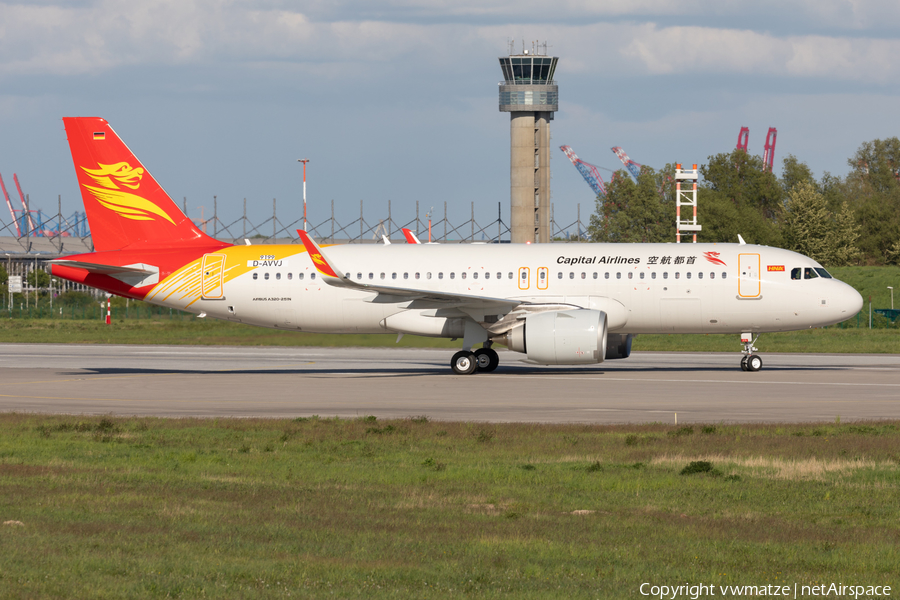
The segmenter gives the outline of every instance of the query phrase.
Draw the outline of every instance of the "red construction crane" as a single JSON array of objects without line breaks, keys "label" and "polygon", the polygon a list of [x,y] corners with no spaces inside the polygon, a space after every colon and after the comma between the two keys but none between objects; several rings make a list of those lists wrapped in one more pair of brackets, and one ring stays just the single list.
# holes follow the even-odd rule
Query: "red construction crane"
[{"label": "red construction crane", "polygon": [[635,180],[637,181],[642,165],[633,161],[625,152],[622,147],[612,147],[612,150],[624,165]]},{"label": "red construction crane", "polygon": [[17,237],[21,237],[21,230],[12,205],[11,201],[4,183],[3,184],[2,176],[0,176],[0,187],[1,187],[12,218],[12,220],[15,225]]},{"label": "red construction crane", "polygon": [[740,149],[747,152],[748,148],[749,128],[744,126],[745,127],[741,127],[736,147],[736,149]]},{"label": "red construction crane", "polygon": [[585,162],[578,158],[570,146],[566,145],[560,147],[560,148],[582,175],[585,180],[596,194],[604,198],[606,194],[605,184],[596,166]]},{"label": "red construction crane", "polygon": [[773,171],[774,155],[777,133],[777,129],[771,126],[768,131],[764,148],[764,163],[770,173]]}]

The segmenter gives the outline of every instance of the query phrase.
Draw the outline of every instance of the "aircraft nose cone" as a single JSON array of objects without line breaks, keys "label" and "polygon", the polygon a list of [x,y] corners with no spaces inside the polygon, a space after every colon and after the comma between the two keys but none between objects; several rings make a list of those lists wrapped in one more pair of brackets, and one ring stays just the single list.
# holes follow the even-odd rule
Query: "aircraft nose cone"
[{"label": "aircraft nose cone", "polygon": [[837,299],[837,305],[840,309],[844,319],[851,317],[860,311],[863,306],[863,299],[859,292],[850,285],[841,282],[843,288],[839,293]]}]

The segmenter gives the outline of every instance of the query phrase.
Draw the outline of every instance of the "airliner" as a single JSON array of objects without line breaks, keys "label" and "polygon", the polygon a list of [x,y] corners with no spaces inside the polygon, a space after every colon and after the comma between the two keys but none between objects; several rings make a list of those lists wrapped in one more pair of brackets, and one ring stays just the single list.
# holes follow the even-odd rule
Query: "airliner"
[{"label": "airliner", "polygon": [[743,371],[759,371],[763,364],[754,344],[761,333],[807,329],[842,322],[862,309],[862,296],[810,258],[791,251],[746,243],[698,244],[420,244],[413,234],[408,244],[320,246],[310,235],[299,229],[300,245],[235,245],[208,237],[184,214],[103,118],[70,117],[63,119],[79,186],[91,228],[95,251],[51,261],[53,275],[114,294],[213,318],[284,330],[326,333],[391,333],[462,339],[461,350],[453,355],[449,364],[456,375],[493,372],[500,362],[494,343],[525,355],[527,362],[545,365],[582,365],[629,357],[635,334],[740,334]]}]

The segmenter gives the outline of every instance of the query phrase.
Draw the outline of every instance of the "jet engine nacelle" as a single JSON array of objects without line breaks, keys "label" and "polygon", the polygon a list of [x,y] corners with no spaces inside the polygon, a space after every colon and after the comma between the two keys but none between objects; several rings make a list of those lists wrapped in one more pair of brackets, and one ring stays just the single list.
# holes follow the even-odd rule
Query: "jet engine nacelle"
[{"label": "jet engine nacelle", "polygon": [[578,309],[566,311],[553,311],[527,316],[524,324],[508,332],[506,340],[509,349],[527,354],[528,359],[537,363],[562,365],[569,364],[590,364],[602,362],[607,355],[607,317],[605,312],[586,309]]}]

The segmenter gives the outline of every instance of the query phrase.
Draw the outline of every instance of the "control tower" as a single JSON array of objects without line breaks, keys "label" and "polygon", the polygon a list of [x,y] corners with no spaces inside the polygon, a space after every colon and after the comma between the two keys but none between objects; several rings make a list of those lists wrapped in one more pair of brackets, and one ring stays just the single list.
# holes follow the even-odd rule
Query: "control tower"
[{"label": "control tower", "polygon": [[541,46],[533,45],[530,51],[523,48],[522,54],[515,54],[511,43],[509,56],[499,58],[505,81],[499,83],[499,111],[510,113],[511,242],[515,243],[536,242],[550,242],[550,132],[549,124],[558,108],[558,88],[553,78],[558,58],[546,56],[546,42]]}]

